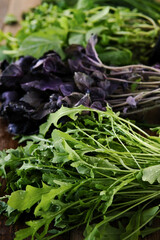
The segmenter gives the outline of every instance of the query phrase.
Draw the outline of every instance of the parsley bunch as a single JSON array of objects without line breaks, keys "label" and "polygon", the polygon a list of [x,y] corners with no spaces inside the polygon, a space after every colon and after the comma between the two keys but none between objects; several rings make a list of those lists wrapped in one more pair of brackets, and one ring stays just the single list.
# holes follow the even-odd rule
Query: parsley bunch
[{"label": "parsley bunch", "polygon": [[132,10],[126,7],[117,7],[106,4],[105,6],[98,5],[94,7],[84,9],[80,6],[64,9],[55,5],[44,3],[32,11],[28,12],[21,24],[21,30],[18,32],[14,41],[8,43],[8,47],[12,49],[4,51],[4,47],[1,51],[13,58],[20,56],[32,55],[37,58],[41,57],[43,53],[49,50],[56,50],[64,59],[65,53],[64,49],[71,44],[79,44],[85,46],[92,34],[97,35],[98,37],[97,51],[102,61],[107,64],[114,65],[123,65],[133,63],[147,63],[159,34],[159,25],[154,19],[136,10],[136,8]]}]

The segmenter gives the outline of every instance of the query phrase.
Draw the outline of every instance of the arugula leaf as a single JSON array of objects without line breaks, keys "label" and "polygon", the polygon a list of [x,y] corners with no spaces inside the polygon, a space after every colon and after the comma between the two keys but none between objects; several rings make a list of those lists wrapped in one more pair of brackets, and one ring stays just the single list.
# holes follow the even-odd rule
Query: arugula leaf
[{"label": "arugula leaf", "polygon": [[[97,230],[96,235],[95,233],[95,238],[93,239],[98,240],[119,240],[119,238],[121,234],[121,229],[111,226],[108,222],[107,224],[105,224],[98,229]],[[92,230],[94,226],[94,225],[90,226],[87,226],[86,230],[85,228],[84,236],[87,237],[87,236]]]},{"label": "arugula leaf", "polygon": [[40,215],[41,217],[41,211],[47,211],[52,203],[54,198],[57,197],[55,196],[61,197],[61,195],[62,195],[70,189],[72,188],[72,184],[70,183],[61,182],[56,180],[54,180],[55,183],[61,186],[59,187],[54,189],[53,187],[48,193],[43,194],[43,195],[40,202],[35,209],[34,213],[36,217]]},{"label": "arugula leaf", "polygon": [[147,221],[155,216],[159,209],[159,206],[155,206],[153,207],[152,207],[143,211],[141,217],[141,223],[143,224],[147,222]]},{"label": "arugula leaf", "polygon": [[[139,239],[140,233],[139,227],[140,227],[141,214],[142,210],[138,210],[138,211],[135,212],[137,213],[134,213],[129,222],[126,228],[126,232],[121,235],[121,239],[122,239],[138,240]],[[134,232],[137,228],[138,230],[135,232]],[[127,236],[129,235],[130,237],[128,238]]]},{"label": "arugula leaf", "polygon": [[15,236],[14,240],[21,240],[25,239],[30,236],[33,238],[37,231],[44,225],[46,221],[44,219],[40,219],[40,220],[33,221],[29,221],[28,220],[27,225],[31,227],[24,229],[22,229],[16,232],[16,236]]},{"label": "arugula leaf", "polygon": [[12,193],[8,201],[8,205],[15,209],[20,210],[18,211],[23,211],[30,208],[37,202],[41,199],[42,195],[49,192],[51,188],[44,184],[43,183],[43,188],[38,188],[27,185],[26,190],[27,191],[21,190],[19,190]]},{"label": "arugula leaf", "polygon": [[40,127],[40,134],[41,134],[45,135],[53,123],[56,127],[61,126],[59,125],[58,124],[59,118],[60,120],[63,116],[67,116],[69,117],[73,120],[76,120],[78,116],[76,115],[79,114],[83,111],[87,110],[87,108],[81,105],[82,106],[79,106],[75,108],[70,108],[70,109],[68,108],[63,106],[55,113],[50,114],[46,123],[42,124]]}]

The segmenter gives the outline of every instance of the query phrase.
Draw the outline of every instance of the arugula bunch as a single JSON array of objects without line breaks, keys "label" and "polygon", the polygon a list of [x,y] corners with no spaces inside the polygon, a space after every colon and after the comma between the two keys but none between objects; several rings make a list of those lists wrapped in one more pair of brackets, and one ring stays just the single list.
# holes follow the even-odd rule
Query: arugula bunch
[{"label": "arugula bunch", "polygon": [[21,22],[22,27],[16,36],[17,45],[11,46],[11,50],[4,52],[12,57],[16,57],[24,55],[31,55],[38,58],[46,51],[56,49],[61,56],[65,58],[65,53],[62,53],[62,49],[71,44],[78,44],[86,46],[88,40],[92,34],[98,35],[97,51],[102,61],[107,64],[118,65],[125,65],[133,62],[135,63],[139,62],[146,63],[158,37],[159,31],[159,26],[153,19],[135,9],[131,10],[125,7],[115,7],[107,5],[88,8],[86,7],[85,12],[81,5],[75,9],[74,7],[65,9],[51,4],[44,3],[27,14],[24,21]]},{"label": "arugula bunch", "polygon": [[[7,188],[12,190],[11,196],[3,196],[9,199],[7,203],[6,210],[8,213],[10,223],[15,222],[22,213],[28,214],[29,221],[26,222],[29,228],[21,229],[16,233],[15,240],[21,240],[31,236],[32,239],[43,239],[47,240],[66,232],[81,225],[85,225],[84,236],[86,240],[121,239],[125,240],[129,239],[138,240],[138,236],[144,236],[158,230],[150,227],[149,222],[159,214],[160,182],[160,152],[159,154],[160,142],[159,137],[151,137],[131,122],[121,118],[109,108],[104,112],[82,106],[70,108],[63,107],[55,113],[50,115],[47,122],[40,126],[40,134],[28,137],[24,137],[21,141],[28,140],[25,147],[20,146],[15,150],[11,149],[0,153],[0,174],[7,179]],[[67,123],[63,124],[65,118],[71,119]]]}]

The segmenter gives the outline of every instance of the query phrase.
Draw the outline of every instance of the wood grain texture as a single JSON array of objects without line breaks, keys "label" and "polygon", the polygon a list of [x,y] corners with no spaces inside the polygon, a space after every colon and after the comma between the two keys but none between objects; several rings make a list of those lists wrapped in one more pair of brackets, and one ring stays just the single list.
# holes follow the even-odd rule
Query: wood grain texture
[{"label": "wood grain texture", "polygon": [[4,19],[8,10],[9,4],[9,0],[0,0],[0,29],[2,29],[4,25]]},{"label": "wood grain texture", "polygon": [[[26,12],[30,9],[40,4],[41,0],[7,0],[8,1],[9,1],[7,12],[7,14],[14,14],[18,21],[18,24],[12,26],[6,25],[3,27],[3,31],[7,32],[11,32],[12,34],[16,34],[16,33],[20,28],[20,24],[19,24],[22,18],[22,14]],[[6,0],[2,0],[5,1],[7,1]]]},{"label": "wood grain texture", "polygon": [[8,133],[7,129],[7,125],[5,120],[1,118],[0,119],[0,150],[11,148],[16,148],[18,144],[17,145],[17,141],[15,141],[11,138],[13,137],[12,135]]}]

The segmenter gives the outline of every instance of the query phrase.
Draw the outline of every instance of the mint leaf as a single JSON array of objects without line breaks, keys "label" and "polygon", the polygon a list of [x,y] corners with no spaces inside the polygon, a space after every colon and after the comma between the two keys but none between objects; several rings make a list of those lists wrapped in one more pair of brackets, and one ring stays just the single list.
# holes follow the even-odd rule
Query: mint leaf
[{"label": "mint leaf", "polygon": [[52,32],[48,31],[46,35],[45,31],[39,31],[39,32],[31,34],[31,35],[24,39],[20,47],[16,52],[14,51],[5,51],[5,53],[12,54],[16,56],[29,55],[36,57],[34,58],[38,58],[40,57],[46,52],[50,50],[56,50],[57,54],[58,52],[63,59],[64,57],[64,53],[62,50],[62,41],[57,35],[56,36],[54,31]]}]

